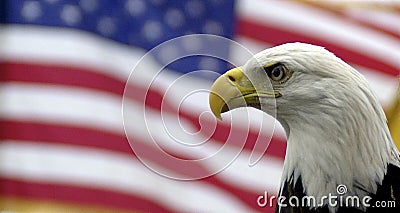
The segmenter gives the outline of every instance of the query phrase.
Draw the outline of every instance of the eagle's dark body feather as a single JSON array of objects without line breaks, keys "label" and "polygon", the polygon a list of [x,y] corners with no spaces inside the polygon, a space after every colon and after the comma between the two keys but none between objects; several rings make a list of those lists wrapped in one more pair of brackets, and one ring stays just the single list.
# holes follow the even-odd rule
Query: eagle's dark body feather
[{"label": "eagle's dark body feather", "polygon": [[[367,208],[366,213],[400,213],[400,168],[394,165],[389,164],[387,168],[387,172],[383,180],[382,184],[378,186],[377,194],[369,194],[372,199],[368,202],[371,207]],[[329,212],[328,206],[326,205],[315,208],[310,208],[310,206],[300,206],[302,205],[296,207],[290,206],[288,199],[291,197],[297,197],[300,201],[305,196],[304,189],[302,185],[301,175],[294,184],[292,177],[289,182],[285,182],[283,187],[280,193],[280,196],[284,196],[286,199],[282,203],[284,204],[280,208],[280,213],[324,213]],[[358,208],[355,208],[342,206],[338,208],[338,213],[362,213],[363,211]],[[389,201],[395,201],[394,206],[388,207],[376,207],[372,206],[378,201],[380,203],[385,202],[387,206]],[[275,212],[278,213],[279,211],[278,205]],[[315,202],[318,204],[319,200]]]}]

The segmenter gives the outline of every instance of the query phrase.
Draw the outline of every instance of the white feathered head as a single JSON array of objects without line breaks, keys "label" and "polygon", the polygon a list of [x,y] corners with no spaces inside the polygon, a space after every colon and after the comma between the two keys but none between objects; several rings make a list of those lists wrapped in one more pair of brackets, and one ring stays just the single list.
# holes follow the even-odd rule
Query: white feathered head
[{"label": "white feathered head", "polygon": [[220,118],[220,113],[239,107],[246,106],[256,107],[273,116],[277,113],[277,119],[286,127],[293,122],[304,122],[323,117],[326,113],[332,117],[341,116],[339,108],[349,107],[347,110],[362,111],[374,111],[379,117],[383,118],[383,112],[375,97],[369,88],[367,81],[354,69],[330,52],[319,46],[301,43],[289,43],[264,50],[257,54],[243,66],[229,71],[216,81],[212,89],[210,100],[211,108],[216,116]]},{"label": "white feathered head", "polygon": [[212,87],[210,95],[210,107],[215,116],[221,119],[221,113],[240,107],[251,106],[259,109],[277,118],[283,126],[288,136],[288,144],[282,182],[296,181],[300,176],[306,194],[313,195],[318,199],[329,193],[334,193],[337,186],[344,183],[349,189],[348,195],[364,195],[376,192],[377,186],[383,179],[387,164],[391,162],[398,165],[398,152],[391,139],[384,112],[364,77],[356,70],[339,58],[322,47],[301,43],[290,43],[271,48],[258,53],[241,67],[232,69],[217,79]]}]

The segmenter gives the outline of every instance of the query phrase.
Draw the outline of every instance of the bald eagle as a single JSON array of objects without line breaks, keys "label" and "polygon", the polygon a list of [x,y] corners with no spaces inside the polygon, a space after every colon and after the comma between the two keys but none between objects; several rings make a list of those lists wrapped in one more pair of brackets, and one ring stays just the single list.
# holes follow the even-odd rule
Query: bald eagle
[{"label": "bald eagle", "polygon": [[[264,50],[257,54],[242,66],[229,70],[215,81],[211,89],[209,98],[211,110],[216,117],[221,118],[221,113],[240,107],[255,107],[275,117],[284,127],[288,140],[279,195],[281,199],[276,208],[277,212],[400,212],[400,155],[391,137],[384,112],[366,80],[359,72],[323,47],[301,43],[289,43]],[[293,196],[298,198],[290,200]],[[345,191],[338,187],[344,187]]]}]

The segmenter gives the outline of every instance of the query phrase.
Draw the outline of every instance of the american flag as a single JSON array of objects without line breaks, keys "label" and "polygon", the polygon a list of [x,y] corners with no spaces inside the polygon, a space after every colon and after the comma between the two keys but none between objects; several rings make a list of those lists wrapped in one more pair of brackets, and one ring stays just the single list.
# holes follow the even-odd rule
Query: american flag
[{"label": "american flag", "polygon": [[[223,121],[218,121],[209,114],[207,92],[215,78],[233,65],[240,65],[250,57],[240,44],[253,53],[278,44],[300,41],[324,46],[363,73],[386,109],[394,99],[399,76],[400,58],[400,5],[398,1],[283,1],[257,0],[247,1],[197,0],[177,1],[155,0],[1,0],[0,5],[0,185],[0,211],[59,212],[273,212],[274,206],[260,206],[257,201],[265,195],[277,195],[286,147],[284,130],[272,118],[256,110],[238,109],[226,114]],[[213,49],[219,57],[206,56],[208,49]],[[223,38],[233,39],[236,44],[220,42]],[[182,54],[191,56],[174,60]]]}]

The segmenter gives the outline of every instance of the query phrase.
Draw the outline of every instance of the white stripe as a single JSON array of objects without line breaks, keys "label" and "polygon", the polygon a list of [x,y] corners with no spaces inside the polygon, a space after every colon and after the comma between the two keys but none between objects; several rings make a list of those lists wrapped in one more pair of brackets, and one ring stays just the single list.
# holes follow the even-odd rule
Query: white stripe
[{"label": "white stripe", "polygon": [[[55,29],[41,26],[9,25],[0,25],[1,32],[0,37],[4,44],[0,46],[1,55],[0,59],[12,61],[22,61],[46,64],[56,64],[79,67],[85,67],[94,72],[114,77],[118,79],[122,82],[126,82],[129,76],[138,63],[142,65],[132,76],[130,83],[135,83],[136,85],[149,86],[148,84],[154,80],[157,81],[156,88],[167,89],[175,80],[182,76],[170,71],[159,73],[163,76],[155,78],[160,71],[165,69],[153,58],[149,54],[144,58],[142,57],[146,54],[145,50],[121,44],[80,30],[59,28]],[[193,77],[193,75],[189,75],[191,82],[185,85],[191,88],[193,84],[208,88],[211,86],[211,82],[206,80]],[[162,79],[161,81],[156,79]]]},{"label": "white stripe", "polygon": [[[394,97],[399,80],[397,77],[387,75],[379,71],[373,70],[363,67],[355,66],[356,69],[365,76],[368,81],[370,85],[372,90],[376,93],[380,102],[384,107],[388,107],[392,102],[395,96]],[[243,45],[249,48],[250,51],[254,52],[258,52],[271,46],[271,45],[266,43],[257,41],[247,37],[241,36],[236,38],[237,41]],[[240,50],[236,49],[232,49],[233,61],[239,60],[243,61],[243,58],[246,58],[246,54],[242,54]],[[280,127],[277,131],[281,131]]]},{"label": "white stripe", "polygon": [[399,86],[400,80],[398,77],[389,76],[374,70],[369,69],[364,67],[354,66],[360,73],[364,75],[368,82],[372,90],[374,91],[383,107],[386,108],[390,107],[394,100],[395,100],[396,96],[397,87]]},{"label": "white stripe", "polygon": [[[61,87],[31,87],[27,85],[11,85],[11,88],[4,85],[2,91],[5,96],[1,99],[7,101],[2,108],[4,116],[13,116],[22,119],[55,119],[50,122],[58,122],[61,120],[67,123],[71,123],[74,125],[83,125],[120,132],[121,128],[119,97],[115,97],[111,95],[100,93],[93,91],[68,88],[67,91]],[[252,172],[257,170],[253,170],[240,174],[234,174],[240,179],[234,178],[233,180],[243,179],[245,183],[257,183],[247,185],[253,189],[257,189],[261,185],[268,185],[268,187],[275,188],[274,183],[279,176],[279,171],[274,173],[273,177],[269,183],[264,183],[257,177],[272,176],[261,172],[257,175]],[[247,161],[243,161],[235,165],[243,168],[247,166]],[[201,82],[197,87],[205,88]],[[231,170],[231,172],[242,173],[238,170]],[[272,166],[266,164],[264,168],[269,168]],[[182,88],[187,88],[187,85],[183,85]],[[180,91],[179,86],[175,92]],[[246,176],[241,176],[244,174],[250,174]],[[227,178],[232,179],[228,174]],[[385,93],[377,93],[380,94],[387,94]],[[259,116],[252,116],[256,118]],[[263,171],[269,171],[266,169]]]},{"label": "white stripe", "polygon": [[396,67],[400,67],[400,42],[392,37],[380,32],[376,31],[351,23],[341,18],[311,7],[296,2],[255,0],[252,1],[240,0],[237,6],[239,14],[242,18],[255,21],[261,24],[273,25],[279,28],[298,32],[316,38],[321,38],[325,40],[339,45],[345,47],[350,48],[358,52],[362,52]]},{"label": "white stripe", "polygon": [[[72,29],[54,29],[45,27],[33,26],[9,25],[0,33],[0,38],[5,42],[0,48],[1,54],[0,59],[14,61],[31,62],[45,64],[59,64],[63,65],[90,68],[90,70],[97,73],[104,74],[117,78],[122,82],[126,82],[131,71],[135,68],[138,62],[143,65],[130,77],[130,83],[147,88],[152,82],[152,88],[163,90],[168,89],[181,76],[171,71],[161,72],[159,77],[155,78],[162,68],[152,57],[141,58],[147,53],[142,49],[126,46],[95,35]],[[181,91],[192,91],[199,88],[206,89],[210,88],[211,82],[190,76],[186,76],[190,82],[180,86],[172,91],[179,93],[181,97],[188,94]],[[203,110],[207,108],[206,101],[199,101],[196,99],[190,99],[195,103],[188,103],[192,106],[197,106],[195,109]],[[179,100],[175,100],[171,99],[174,103],[179,104]]]},{"label": "white stripe", "polygon": [[[253,39],[252,38],[241,35],[236,35],[235,38],[236,41],[241,44],[247,48],[254,54],[255,54],[264,50],[270,47],[272,47],[272,45]],[[231,54],[230,56],[232,61],[239,64],[245,64],[246,61],[250,59],[247,55],[248,54],[243,54],[241,49],[237,48],[236,47],[231,48]]]},{"label": "white stripe", "polygon": [[78,30],[71,29],[40,27],[41,26],[18,25],[0,25],[1,32],[0,37],[3,42],[0,48],[2,54],[0,58],[13,61],[32,61],[38,63],[46,64],[50,63],[80,67],[89,67],[99,72],[119,79],[125,82],[136,61],[131,59],[138,59],[145,53],[139,49],[129,48],[120,44],[93,34]]},{"label": "white stripe", "polygon": [[88,127],[108,131],[115,132],[122,135],[123,131],[121,109],[121,98],[115,95],[88,89],[80,89],[72,87],[57,86],[32,83],[4,83],[0,85],[0,99],[2,100],[0,110],[0,117],[17,120],[27,120],[51,123],[62,123],[80,127]]},{"label": "white stripe", "polygon": [[[190,74],[180,75],[171,71],[164,71],[157,75],[162,68],[152,57],[146,57],[145,62],[141,61],[145,51],[124,45],[87,33],[71,29],[60,29],[54,30],[46,27],[32,26],[7,25],[0,34],[4,42],[0,49],[2,53],[0,59],[24,61],[38,63],[48,64],[48,63],[90,68],[92,72],[97,72],[111,76],[116,78],[123,82],[127,81],[131,70],[135,67],[138,62],[145,65],[140,67],[131,77],[129,83],[146,88],[152,83],[152,88],[157,90],[164,91],[169,90],[170,97],[163,101],[166,101],[178,107],[181,103],[184,111],[186,109],[200,113],[205,111],[209,111],[208,100],[208,90],[210,89],[212,82],[202,79],[197,78]],[[82,98],[77,101],[84,107],[84,103],[88,101],[85,97],[96,97],[83,94]],[[115,125],[115,120],[109,125],[105,124],[109,128],[120,128],[120,125]],[[194,91],[202,91],[204,92],[194,93],[192,97],[187,95]],[[91,111],[87,110],[89,114],[95,114],[94,107]],[[66,112],[62,113],[67,117],[70,110],[66,109]],[[79,90],[70,97],[79,96]],[[26,103],[33,98],[29,98],[24,101]],[[103,118],[97,118],[96,121],[98,121]],[[97,122],[95,122],[99,125],[104,125]],[[186,98],[183,102],[182,98]],[[89,115],[81,115],[86,117]],[[255,116],[251,116],[251,120]],[[56,99],[57,94],[54,94]],[[95,107],[103,108],[102,106]],[[257,116],[254,119],[258,120]]]},{"label": "white stripe", "polygon": [[387,10],[379,11],[381,10],[376,10],[357,8],[348,8],[345,12],[346,12],[346,14],[353,18],[365,21],[384,29],[397,33],[398,37],[400,34],[400,16],[399,14],[392,11]]},{"label": "white stripe", "polygon": [[[114,95],[95,91],[66,87],[35,84],[6,83],[1,86],[2,105],[0,112],[1,117],[13,120],[31,120],[50,123],[61,124],[69,124],[82,127],[99,129],[114,132],[122,135],[121,103],[118,97]],[[146,110],[146,116],[149,127],[148,129],[145,122],[141,103],[129,102],[127,116],[134,123],[127,127],[129,133],[146,142],[153,140],[146,135],[147,131],[151,131],[152,134],[162,146],[170,150],[183,154],[201,158],[209,156],[219,150],[219,147],[215,145],[216,142],[211,140],[206,146],[191,147],[179,146],[164,130],[167,126],[173,136],[179,136],[183,142],[204,140],[204,136],[192,136],[183,132],[182,127],[177,124],[175,114],[166,113],[162,119],[160,116],[160,112],[152,110]],[[259,162],[259,167],[248,167],[248,160],[249,152],[242,152],[243,156],[234,162],[235,167],[244,168],[246,172],[234,170],[228,168],[223,176],[225,181],[230,182],[235,182],[243,180],[241,187],[248,187],[254,190],[259,190],[260,188],[277,189],[281,173],[282,163],[280,160],[268,159]],[[238,152],[233,148],[225,148],[224,155],[219,155],[210,161],[202,162],[206,168],[212,170],[225,167],[224,163],[234,159],[234,155]],[[194,130],[192,124],[185,122],[183,127],[193,133]],[[267,179],[260,178],[268,175]],[[234,119],[242,119],[242,117],[238,117]]]},{"label": "white stripe", "polygon": [[[126,81],[131,70],[142,58],[145,53],[143,50],[125,46],[97,36],[70,29],[62,29],[52,30],[48,28],[35,26],[29,26],[9,25],[0,34],[6,42],[0,48],[2,52],[1,58],[10,60],[29,61],[46,64],[50,62],[78,66],[90,67],[93,71],[98,72],[118,78],[122,82]],[[186,97],[190,91],[200,90],[204,91],[209,89],[211,85],[210,81],[196,78],[190,75],[181,76],[173,72],[164,71],[157,78],[153,79],[161,68],[156,61],[151,58],[147,58],[145,71],[140,71],[141,75],[135,75],[129,82],[137,85],[146,86],[150,81],[155,80],[153,87],[162,91],[169,89],[174,98],[170,98],[166,101],[176,105],[181,104],[181,99],[175,97]],[[185,108],[199,112],[209,111],[208,102],[208,93],[202,92],[191,98],[186,99],[183,105]],[[271,46],[271,45],[253,40],[245,37],[237,37],[237,41],[254,53]],[[372,88],[376,88],[380,91],[391,91],[395,86],[396,82],[383,80],[389,78],[380,76],[377,80],[369,78]],[[249,56],[248,52],[238,48],[238,46],[232,46],[231,59],[234,64],[242,64],[247,60]],[[392,98],[390,92],[377,92],[379,98],[385,106],[389,103]],[[258,128],[258,116],[251,113],[252,124]],[[285,137],[282,129],[279,125],[276,130],[279,137]],[[246,8],[242,8],[245,14],[248,12]]]},{"label": "white stripe", "polygon": [[[223,171],[218,174],[227,182],[234,184],[241,188],[245,188],[255,191],[266,189],[277,190],[278,188],[283,166],[282,160],[273,157],[263,158],[255,167],[250,167],[248,163],[249,161],[250,151],[244,150],[242,151],[236,147],[229,146],[230,142],[226,141],[224,147],[219,147],[217,142],[203,135],[189,134],[196,131],[191,124],[183,122],[179,123],[179,119],[176,115],[166,113],[162,115],[152,110],[147,110],[146,115],[146,121],[143,121],[144,117],[142,113],[136,113],[141,111],[137,105],[126,105],[132,110],[128,117],[131,122],[125,122],[126,131],[136,139],[142,139],[142,141],[155,141],[157,145],[165,150],[171,151],[192,156],[197,160],[193,161],[194,164],[202,164],[210,171]],[[241,116],[232,115],[232,120],[244,121]],[[245,142],[246,135],[243,135],[243,146]],[[143,133],[150,132],[151,137]],[[151,143],[146,144],[151,146]]]},{"label": "white stripe", "polygon": [[157,201],[178,211],[191,212],[191,211],[212,212],[252,212],[253,210],[247,208],[239,201],[227,192],[222,191],[213,186],[195,181],[188,182],[171,180],[157,175],[146,169],[131,156],[118,154],[113,152],[81,148],[73,148],[69,146],[55,145],[40,145],[23,142],[5,141],[0,144],[0,170],[1,176],[5,177],[25,180],[58,184],[69,184],[87,187],[91,187],[131,194],[139,195],[151,200]]},{"label": "white stripe", "polygon": [[[162,68],[151,56],[144,58],[142,57],[146,54],[145,50],[121,44],[80,30],[59,28],[55,29],[41,26],[9,25],[5,26],[0,25],[1,30],[0,39],[5,42],[0,47],[1,54],[0,59],[14,61],[31,62],[43,64],[55,64],[79,67],[85,67],[96,73],[103,74],[114,77],[122,82],[126,82],[129,76],[138,63],[142,64],[141,69],[134,73],[130,83],[135,83],[135,85],[148,86],[148,83],[152,82]],[[153,86],[165,89],[180,76],[175,73],[167,72],[163,72],[163,81],[158,81],[156,85]],[[203,80],[195,80],[194,85],[198,82],[203,85],[210,86],[211,82]],[[140,72],[140,75],[135,74]]]},{"label": "white stripe", "polygon": [[386,8],[378,8],[383,10],[388,9],[388,11],[390,7],[393,7],[400,6],[400,2],[396,0],[387,0],[383,1],[379,0],[357,1],[358,0],[353,1],[345,0],[337,0],[333,1],[325,1],[320,3],[324,3],[328,5],[330,4],[336,6],[343,6],[350,5],[351,7],[351,3],[355,3],[352,5],[357,6],[368,8],[376,7],[378,5],[388,7]]},{"label": "white stripe", "polygon": [[[136,76],[131,80],[137,85],[144,85],[144,83],[151,82],[156,75],[162,68],[152,57],[142,58],[146,54],[145,50],[131,46],[124,45],[102,37],[81,30],[61,28],[51,28],[40,26],[5,25],[0,25],[1,32],[0,39],[5,42],[0,48],[1,54],[0,59],[11,61],[23,61],[44,64],[54,64],[88,68],[92,71],[100,74],[104,74],[116,78],[122,82],[126,82],[134,67],[140,62],[146,65],[146,72],[141,72],[141,75]],[[167,78],[162,88],[165,88],[175,79]]]}]

